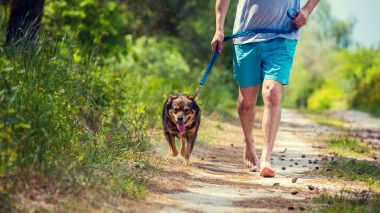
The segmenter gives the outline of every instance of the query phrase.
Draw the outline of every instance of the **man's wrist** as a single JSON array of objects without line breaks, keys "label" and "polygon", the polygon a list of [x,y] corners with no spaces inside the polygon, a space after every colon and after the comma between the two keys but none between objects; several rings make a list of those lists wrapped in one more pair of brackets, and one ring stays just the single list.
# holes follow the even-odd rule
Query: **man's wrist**
[{"label": "man's wrist", "polygon": [[223,33],[224,31],[224,27],[220,26],[216,26],[216,32],[220,32]]},{"label": "man's wrist", "polygon": [[301,9],[303,12],[303,14],[307,16],[307,18],[310,14],[312,10],[310,8],[306,7],[305,7]]},{"label": "man's wrist", "polygon": [[302,9],[303,11],[307,13],[307,15],[310,15],[314,9],[317,4],[318,4],[320,0],[309,0],[304,6]]}]

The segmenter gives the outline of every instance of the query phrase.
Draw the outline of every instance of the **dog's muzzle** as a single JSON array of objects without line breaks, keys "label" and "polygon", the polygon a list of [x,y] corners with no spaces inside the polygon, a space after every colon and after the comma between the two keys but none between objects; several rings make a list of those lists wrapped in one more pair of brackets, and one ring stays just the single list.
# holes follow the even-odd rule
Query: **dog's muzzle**
[{"label": "dog's muzzle", "polygon": [[186,125],[187,119],[186,121],[184,117],[178,117],[177,120],[177,128],[178,130],[182,135],[183,131],[184,133],[186,129]]}]

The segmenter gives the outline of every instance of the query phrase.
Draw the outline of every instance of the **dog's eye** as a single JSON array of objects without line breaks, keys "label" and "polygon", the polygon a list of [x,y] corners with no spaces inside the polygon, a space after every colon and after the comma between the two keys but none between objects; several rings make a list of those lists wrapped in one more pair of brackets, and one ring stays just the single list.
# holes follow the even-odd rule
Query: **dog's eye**
[{"label": "dog's eye", "polygon": [[190,112],[190,109],[188,108],[187,107],[184,111],[186,114]]},{"label": "dog's eye", "polygon": [[174,110],[173,108],[173,112],[176,114],[177,114],[179,110],[175,108]]}]

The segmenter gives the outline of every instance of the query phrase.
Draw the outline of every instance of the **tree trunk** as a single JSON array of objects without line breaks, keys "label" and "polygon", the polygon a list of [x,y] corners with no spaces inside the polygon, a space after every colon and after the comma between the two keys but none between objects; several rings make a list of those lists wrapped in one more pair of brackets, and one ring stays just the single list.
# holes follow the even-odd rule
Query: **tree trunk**
[{"label": "tree trunk", "polygon": [[10,18],[8,24],[8,30],[7,34],[6,43],[22,41],[28,42],[33,41],[36,37],[40,25],[41,19],[43,14],[44,0],[11,0],[11,13]]}]

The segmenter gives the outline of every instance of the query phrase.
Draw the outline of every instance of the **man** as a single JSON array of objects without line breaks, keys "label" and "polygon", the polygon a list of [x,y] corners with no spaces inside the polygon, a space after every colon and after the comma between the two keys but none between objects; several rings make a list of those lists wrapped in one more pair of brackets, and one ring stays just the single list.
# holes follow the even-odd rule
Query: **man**
[{"label": "man", "polygon": [[[245,162],[251,171],[260,171],[260,176],[267,177],[275,177],[275,172],[271,167],[271,155],[273,150],[275,139],[280,122],[281,112],[280,104],[284,85],[287,85],[297,42],[300,36],[298,29],[305,25],[311,12],[320,0],[308,0],[301,10],[300,7],[300,0],[239,0],[234,25],[234,33],[252,29],[262,28],[281,29],[297,29],[292,32],[287,34],[266,33],[252,34],[234,39],[234,55],[233,59],[234,67],[234,77],[237,81],[239,85],[238,112],[245,138]],[[252,133],[256,103],[259,87],[262,82],[262,94],[264,102],[264,108],[262,124],[263,138],[263,146],[261,159],[259,163],[255,150],[255,145]],[[216,0],[216,29],[214,37],[211,44],[212,50],[222,52],[223,47],[224,29],[224,23],[230,0]],[[294,18],[289,17],[288,10],[294,11],[298,11]]]}]

